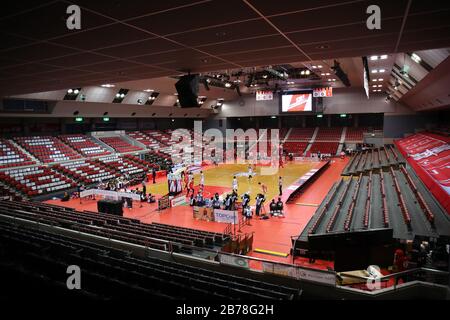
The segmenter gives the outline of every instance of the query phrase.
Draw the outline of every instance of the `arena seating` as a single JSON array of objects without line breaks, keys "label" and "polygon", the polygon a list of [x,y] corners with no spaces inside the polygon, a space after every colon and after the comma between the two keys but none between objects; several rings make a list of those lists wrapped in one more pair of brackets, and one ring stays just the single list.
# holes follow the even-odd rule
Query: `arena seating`
[{"label": "arena seating", "polygon": [[368,171],[382,167],[387,167],[391,165],[396,165],[400,163],[404,163],[403,158],[399,158],[396,152],[394,147],[389,145],[385,145],[384,147],[377,148],[360,151],[354,153],[349,161],[343,171],[343,175],[348,175]]},{"label": "arena seating", "polygon": [[91,138],[86,135],[80,134],[74,134],[72,135],[63,135],[59,136],[60,139],[69,145],[80,153],[86,157],[94,157],[108,155],[110,154],[110,152],[97,143]]},{"label": "arena seating", "polygon": [[[151,169],[153,168],[158,169],[159,167],[160,166],[156,163],[147,161],[139,158],[135,156],[130,154],[127,154],[123,156],[123,158],[129,161],[129,162],[139,166],[143,166],[147,168],[147,169]],[[153,154],[155,154],[154,151]]]},{"label": "arena seating", "polygon": [[127,135],[133,139],[143,144],[148,148],[150,149],[157,150],[161,147],[160,142],[159,142],[155,139],[143,131],[129,131],[131,132],[127,132]]},{"label": "arena seating", "polygon": [[9,169],[3,172],[0,172],[0,178],[8,185],[28,196],[36,196],[63,190],[76,186],[76,183],[71,179],[62,175],[59,173],[45,166],[36,166],[34,167],[21,168],[13,169]]},{"label": "arena seating", "polygon": [[168,167],[172,165],[172,163],[171,156],[162,152],[158,151],[150,151],[145,154],[145,162],[154,165],[156,169],[162,170],[166,170]]},{"label": "arena seating", "polygon": [[44,163],[50,163],[78,159],[82,156],[76,152],[71,148],[67,145],[60,141],[56,137],[48,136],[32,136],[30,137],[16,137],[15,141],[20,144],[23,148],[29,152],[34,156]]},{"label": "arena seating", "polygon": [[111,147],[117,152],[119,153],[134,152],[143,150],[143,149],[137,146],[132,145],[121,137],[117,136],[113,136],[115,137],[104,137],[99,139]]},{"label": "arena seating", "polygon": [[396,146],[414,169],[417,174],[424,183],[430,190],[436,198],[447,211],[450,212],[450,169],[448,165],[450,157],[450,138],[448,137],[426,132],[415,134],[399,140],[395,141]]},{"label": "arena seating", "polygon": [[339,144],[338,142],[314,142],[308,152],[308,154],[317,154],[320,150],[320,153],[325,155],[327,154],[331,154],[329,155],[334,156],[336,154]]},{"label": "arena seating", "polygon": [[334,127],[330,128],[324,127],[320,127],[317,135],[314,141],[340,141],[342,133],[343,128],[339,127]]},{"label": "arena seating", "polygon": [[[440,235],[445,236],[450,235],[450,222],[444,210],[438,206],[431,196],[421,184],[402,163],[383,168],[359,173],[358,177],[351,176],[345,181],[341,180],[333,186],[298,239],[299,247],[307,248],[308,235],[323,235],[331,232],[336,233],[342,233],[360,230],[375,230],[385,228],[393,228],[393,238],[400,239],[409,239],[414,235],[433,237]],[[346,212],[345,219],[342,215]]]},{"label": "arena seating", "polygon": [[24,153],[20,150],[10,141],[6,139],[0,139],[0,169],[21,166],[26,166],[30,165],[35,164],[35,161],[32,161],[29,156]]},{"label": "arena seating", "polygon": [[307,142],[297,141],[299,142],[289,141],[285,141],[283,145],[283,150],[288,153],[291,153],[295,155],[302,155],[304,152],[309,143]]},{"label": "arena seating", "polygon": [[148,167],[144,165],[135,163],[127,159],[116,155],[108,156],[98,158],[98,161],[105,164],[112,169],[118,170],[122,173],[131,175],[142,174],[148,171]]},{"label": "arena seating", "polygon": [[60,164],[55,164],[52,168],[62,173],[67,176],[69,176],[78,182],[89,184],[109,180],[116,177],[120,176],[117,171],[110,168],[105,165],[96,162],[88,159],[67,162]]},{"label": "arena seating", "polygon": [[[33,204],[21,202],[2,202],[3,205],[11,209],[14,208],[19,211],[11,214],[30,219],[42,219],[53,221],[75,230],[91,233],[101,236],[105,236],[109,235],[112,238],[142,245],[146,245],[153,242],[160,249],[169,250],[168,241],[172,242],[175,251],[192,251],[191,246],[212,248],[223,245],[230,240],[229,236],[224,234],[207,232],[193,229],[177,227],[161,224],[147,224],[141,223],[137,220],[120,217],[119,221],[117,216],[106,214],[100,214],[93,212],[78,212],[73,209],[39,203]],[[26,214],[21,213],[20,208],[28,210]]]},{"label": "arena seating", "polygon": [[286,140],[287,141],[307,141],[311,140],[315,130],[315,128],[292,128],[292,129],[289,135]]},{"label": "arena seating", "polygon": [[165,132],[158,130],[147,130],[142,132],[150,136],[160,143],[161,144],[160,147],[163,148],[176,143],[171,141],[171,135]]},{"label": "arena seating", "polygon": [[[157,299],[179,299],[185,297],[201,301],[212,300],[222,301],[226,299],[237,300],[290,300],[298,298],[298,290],[259,281],[248,278],[191,266],[175,262],[167,261],[151,257],[141,258],[131,256],[127,251],[95,243],[93,239],[86,238],[82,240],[76,238],[34,229],[29,226],[21,226],[15,225],[8,221],[0,223],[0,244],[3,252],[16,252],[14,258],[21,256],[22,265],[26,267],[33,266],[38,266],[44,278],[51,275],[61,265],[77,264],[83,266],[83,273],[89,281],[82,289],[89,292],[90,296],[99,296],[111,298],[128,298],[153,297]],[[8,204],[0,203],[0,212],[9,212]],[[44,223],[51,220],[46,217],[42,217]]]},{"label": "arena seating", "polygon": [[363,141],[363,133],[368,129],[359,127],[360,128],[351,127],[347,127],[345,139],[345,142],[351,142],[362,143]]}]

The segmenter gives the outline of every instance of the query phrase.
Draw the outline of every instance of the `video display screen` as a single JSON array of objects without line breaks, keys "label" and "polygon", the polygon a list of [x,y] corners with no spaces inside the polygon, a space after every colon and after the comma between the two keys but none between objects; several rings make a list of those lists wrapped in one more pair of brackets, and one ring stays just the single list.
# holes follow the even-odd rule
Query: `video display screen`
[{"label": "video display screen", "polygon": [[312,92],[304,92],[302,93],[287,93],[281,95],[281,112],[312,112]]}]

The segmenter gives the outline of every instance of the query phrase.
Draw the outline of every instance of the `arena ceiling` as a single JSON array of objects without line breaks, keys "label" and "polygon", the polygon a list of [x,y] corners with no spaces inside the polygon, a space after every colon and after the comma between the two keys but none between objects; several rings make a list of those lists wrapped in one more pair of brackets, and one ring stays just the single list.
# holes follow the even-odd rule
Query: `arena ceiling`
[{"label": "arena ceiling", "polygon": [[[448,47],[450,43],[450,2],[432,2],[417,0],[376,1],[354,0],[345,1],[325,0],[302,1],[230,0],[207,0],[197,1],[175,0],[153,1],[128,1],[124,0],[102,1],[49,1],[39,5],[24,1],[18,1],[3,7],[0,13],[0,96],[10,95],[131,81],[177,75],[188,71],[198,73],[295,62],[305,64],[337,58],[346,58]],[[81,6],[81,30],[68,30],[66,26],[66,9],[71,3]],[[381,9],[381,30],[368,30],[366,26],[367,6],[378,4]]]}]

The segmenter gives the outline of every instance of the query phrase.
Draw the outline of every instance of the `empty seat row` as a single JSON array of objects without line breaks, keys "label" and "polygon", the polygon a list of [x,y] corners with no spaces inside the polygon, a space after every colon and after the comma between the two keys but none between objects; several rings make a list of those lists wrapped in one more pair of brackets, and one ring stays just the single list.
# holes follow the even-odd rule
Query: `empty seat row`
[{"label": "empty seat row", "polygon": [[61,140],[69,145],[80,153],[86,157],[94,157],[103,156],[111,153],[91,138],[86,135],[80,134],[74,134],[72,135],[64,135],[58,136]]},{"label": "empty seat row", "polygon": [[45,194],[63,190],[77,186],[76,185],[75,181],[65,176],[50,168],[42,166],[32,167],[17,169],[7,170],[3,172],[0,172],[0,179],[10,186],[23,193],[29,196],[33,196]]},{"label": "empty seat row", "polygon": [[206,269],[202,267],[162,260],[152,257],[144,258],[132,257],[126,250],[108,247],[94,243],[92,239],[86,238],[82,240],[40,230],[36,230],[29,226],[18,226],[5,222],[0,222],[0,242],[4,251],[11,251],[21,256],[22,262],[28,267],[32,266],[34,272],[42,274],[42,279],[62,280],[53,277],[60,266],[71,264],[82,265],[84,278],[82,289],[104,297],[150,297],[205,300],[246,300],[251,299],[290,300],[298,298],[299,290],[231,274]]},{"label": "empty seat row", "polygon": [[339,144],[339,142],[314,142],[308,152],[308,154],[313,155],[318,154],[319,152],[324,155],[328,154],[332,156],[336,155]]},{"label": "empty seat row", "polygon": [[103,137],[99,139],[111,147],[117,152],[119,153],[134,152],[143,150],[142,148],[133,145],[119,136],[116,136],[112,137]]},{"label": "empty seat row", "polygon": [[56,138],[51,136],[32,136],[30,137],[16,137],[15,140],[18,143],[26,150],[41,161],[45,163],[50,163],[78,159],[82,157],[73,149]]},{"label": "empty seat row", "polygon": [[101,163],[87,159],[83,159],[85,160],[80,160],[58,164],[54,165],[52,168],[58,171],[63,173],[64,175],[69,176],[78,182],[86,184],[90,184],[92,183],[106,181],[120,176],[117,170],[115,170]]},{"label": "empty seat row", "polygon": [[26,166],[30,165],[35,164],[35,161],[32,161],[28,155],[24,153],[18,148],[10,141],[6,139],[0,139],[0,169],[21,166]]},{"label": "empty seat row", "polygon": [[342,133],[343,128],[336,127],[334,128],[330,128],[320,127],[317,135],[314,141],[340,141]]}]

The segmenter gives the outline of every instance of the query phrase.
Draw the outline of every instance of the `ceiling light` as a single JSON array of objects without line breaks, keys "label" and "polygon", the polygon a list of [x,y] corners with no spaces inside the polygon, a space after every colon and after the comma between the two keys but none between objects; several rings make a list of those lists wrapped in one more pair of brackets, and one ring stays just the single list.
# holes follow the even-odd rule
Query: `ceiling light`
[{"label": "ceiling light", "polygon": [[77,90],[76,88],[73,92],[75,93],[73,94],[78,94],[79,92],[78,88]]},{"label": "ceiling light", "polygon": [[370,59],[372,61],[378,60],[378,56],[371,56]]},{"label": "ceiling light", "polygon": [[70,94],[74,93],[73,92],[73,90],[72,89],[68,89],[67,93]]},{"label": "ceiling light", "polygon": [[329,73],[325,73],[325,75],[329,76],[331,74]]},{"label": "ceiling light", "polygon": [[372,79],[372,81],[377,82],[379,80],[375,79]]},{"label": "ceiling light", "polygon": [[421,59],[417,54],[413,53],[411,55],[411,59],[417,63],[420,63],[421,61]]},{"label": "ceiling light", "polygon": [[384,81],[384,79],[383,78],[379,78],[378,81]]},{"label": "ceiling light", "polygon": [[116,98],[120,98],[120,93],[117,93],[116,96]]},{"label": "ceiling light", "polygon": [[321,76],[325,76],[325,73],[321,73]]},{"label": "ceiling light", "polygon": [[306,75],[310,75],[310,70],[306,70],[305,73]]},{"label": "ceiling light", "polygon": [[261,77],[265,79],[269,76],[266,74],[265,74]]},{"label": "ceiling light", "polygon": [[145,89],[144,92],[152,92],[155,90],[151,89]]},{"label": "ceiling light", "polygon": [[314,69],[319,68],[317,66],[313,65],[312,64],[311,68]]},{"label": "ceiling light", "polygon": [[371,86],[374,87],[374,88],[378,86],[376,85]]},{"label": "ceiling light", "polygon": [[305,71],[303,70],[299,73],[302,75],[306,74],[305,73]]},{"label": "ceiling light", "polygon": [[115,85],[111,84],[102,84],[101,87],[110,88],[115,87]]},{"label": "ceiling light", "polygon": [[324,67],[321,65],[316,66],[319,68],[320,68]]},{"label": "ceiling light", "polygon": [[381,83],[379,86],[378,84],[378,87],[382,87]]},{"label": "ceiling light", "polygon": [[385,69],[379,69],[380,74],[381,73],[384,73],[385,71]]},{"label": "ceiling light", "polygon": [[378,73],[378,70],[377,69],[373,69],[372,72],[373,73]]},{"label": "ceiling light", "polygon": [[274,116],[271,116],[272,119],[276,119],[278,117]]},{"label": "ceiling light", "polygon": [[381,59],[383,60],[388,58],[388,55],[381,55],[380,58]]}]

